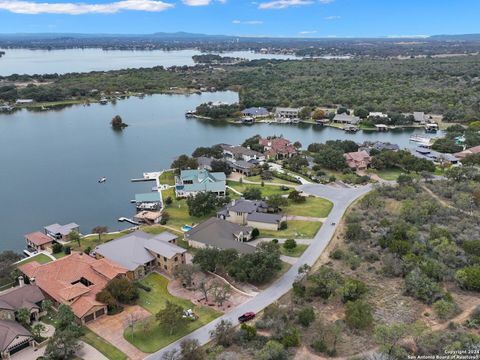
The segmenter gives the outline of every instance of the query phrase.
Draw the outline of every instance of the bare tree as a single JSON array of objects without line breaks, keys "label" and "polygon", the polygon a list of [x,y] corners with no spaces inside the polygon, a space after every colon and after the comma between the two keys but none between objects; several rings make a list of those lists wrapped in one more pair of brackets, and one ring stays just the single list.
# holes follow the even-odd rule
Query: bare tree
[{"label": "bare tree", "polygon": [[105,226],[97,226],[92,229],[92,233],[97,234],[98,234],[99,242],[103,241],[101,240],[102,234],[106,233],[108,232],[108,228]]},{"label": "bare tree", "polygon": [[198,280],[196,288],[197,290],[201,291],[204,297],[206,302],[208,302],[208,295],[211,289],[207,278],[205,277],[207,276],[202,275],[200,279]]},{"label": "bare tree", "polygon": [[177,266],[176,265],[174,272],[174,276],[179,279],[186,288],[191,288],[193,282],[194,276],[199,270],[199,266],[195,264],[181,264]]},{"label": "bare tree", "polygon": [[135,325],[139,320],[140,319],[138,314],[134,313],[130,313],[126,318],[125,322],[127,328],[130,328],[131,332],[132,339],[133,341],[134,331],[134,327]]},{"label": "bare tree", "polygon": [[222,306],[224,301],[228,300],[230,298],[231,294],[231,287],[228,285],[224,283],[219,280],[214,280],[211,284],[210,288],[214,298],[215,302],[220,306]]}]

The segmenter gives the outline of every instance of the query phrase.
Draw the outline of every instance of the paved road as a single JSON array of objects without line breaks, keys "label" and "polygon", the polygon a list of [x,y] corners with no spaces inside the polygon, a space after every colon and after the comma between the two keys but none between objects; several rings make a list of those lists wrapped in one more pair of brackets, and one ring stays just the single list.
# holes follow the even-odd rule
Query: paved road
[{"label": "paved road", "polygon": [[330,224],[334,222],[338,224],[349,205],[358,198],[371,190],[371,185],[354,188],[341,188],[317,184],[300,185],[298,189],[310,194],[322,197],[328,199],[334,203],[333,209],[327,218],[324,224],[314,238],[309,247],[294,265],[280,278],[269,287],[255,297],[226,314],[209,323],[186,336],[153,354],[149,355],[146,359],[151,360],[160,360],[165,353],[174,349],[178,349],[182,339],[196,339],[203,345],[210,341],[210,333],[221,320],[226,320],[231,321],[234,325],[238,324],[237,318],[244,313],[249,311],[258,312],[277,300],[291,289],[292,285],[298,274],[298,269],[301,265],[306,264],[312,266],[327,246],[335,231],[336,227]]}]

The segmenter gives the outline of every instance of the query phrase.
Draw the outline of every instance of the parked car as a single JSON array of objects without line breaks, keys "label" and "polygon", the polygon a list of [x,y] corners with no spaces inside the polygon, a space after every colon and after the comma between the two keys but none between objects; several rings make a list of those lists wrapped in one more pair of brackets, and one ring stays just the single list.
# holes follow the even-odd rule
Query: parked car
[{"label": "parked car", "polygon": [[247,312],[239,317],[238,320],[241,323],[243,323],[253,319],[257,315],[253,312]]}]

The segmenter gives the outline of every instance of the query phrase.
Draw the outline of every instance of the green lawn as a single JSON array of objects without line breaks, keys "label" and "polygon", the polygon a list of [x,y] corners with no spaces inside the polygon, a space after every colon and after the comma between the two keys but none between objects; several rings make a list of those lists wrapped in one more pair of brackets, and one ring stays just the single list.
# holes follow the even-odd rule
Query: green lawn
[{"label": "green lawn", "polygon": [[188,214],[188,208],[187,203],[185,199],[176,199],[174,193],[174,189],[170,189],[162,191],[164,202],[167,197],[171,197],[173,202],[169,205],[166,205],[165,210],[170,216],[170,218],[167,223],[167,225],[177,229],[179,232],[184,224],[188,225],[197,224],[204,221],[210,217],[214,215],[214,213],[208,215],[203,217],[193,217]]},{"label": "green lawn", "polygon": [[397,168],[392,168],[394,169],[390,169],[371,171],[377,174],[381,179],[389,181],[393,181],[397,180],[398,176],[404,172],[402,170]]},{"label": "green lawn", "polygon": [[86,327],[83,327],[84,334],[80,339],[92,346],[99,351],[110,360],[125,360],[129,358],[114,346],[104,340],[104,339],[93,332]]},{"label": "green lawn", "polygon": [[285,249],[282,244],[281,246],[280,244],[280,251],[282,255],[284,255],[294,257],[300,257],[305,251],[308,247],[308,245],[302,244],[297,244],[297,245],[294,249],[290,250]]},{"label": "green lawn", "polygon": [[[167,289],[168,281],[166,278],[156,273],[152,273],[140,282],[153,289],[149,292],[140,289],[140,297],[137,303],[153,314],[146,322],[140,322],[135,325],[133,329],[127,328],[124,333],[124,338],[142,351],[148,353],[154,352],[162,348],[208,323],[221,315],[221,313],[205,307],[199,307],[187,300],[178,298],[170,294]],[[179,329],[175,334],[169,335],[169,329],[165,329],[155,318],[155,314],[159,311],[164,308],[167,300],[181,306],[185,309],[192,309],[198,317],[197,321],[189,322],[183,329]]]},{"label": "green lawn", "polygon": [[[263,197],[268,197],[277,194],[284,195],[288,194],[288,190],[286,191],[282,190],[280,186],[266,185],[262,187],[261,185],[251,184],[247,184],[228,180],[227,185],[238,191],[242,193],[248,188],[253,188],[251,187],[259,188],[261,191]],[[236,195],[231,192],[230,191],[230,195]]]},{"label": "green lawn", "polygon": [[44,264],[52,261],[52,259],[44,254],[39,254],[32,257],[27,258],[24,260],[18,263],[18,267],[19,265],[23,265],[29,263],[33,261],[36,261],[41,264]]},{"label": "green lawn", "polygon": [[323,218],[327,217],[333,207],[333,203],[328,200],[322,198],[314,197],[308,197],[304,203],[294,203],[291,201],[289,201],[289,206],[282,210],[289,215],[304,216]]},{"label": "green lawn", "polygon": [[255,176],[246,177],[245,179],[249,181],[261,183],[263,181],[266,183],[273,183],[281,185],[286,184],[284,185],[297,186],[300,184],[293,182],[274,177],[272,178],[274,179],[267,180],[263,180],[260,175],[257,175]]},{"label": "green lawn", "polygon": [[62,251],[63,252],[56,253],[52,253],[53,256],[57,259],[63,258],[64,257],[68,255],[66,253]]},{"label": "green lawn", "polygon": [[260,237],[271,238],[305,238],[309,239],[314,237],[322,225],[322,222],[316,222],[292,220],[287,222],[289,227],[285,230],[274,231],[272,230],[260,230]]},{"label": "green lawn", "polygon": [[82,251],[89,247],[93,250],[97,246],[101,244],[120,237],[131,232],[129,231],[124,231],[119,233],[111,234],[103,234],[100,240],[98,235],[93,235],[82,237],[80,241],[80,246],[77,242],[72,242],[68,245],[75,251]]},{"label": "green lawn", "polygon": [[160,184],[169,185],[175,185],[175,175],[173,171],[164,171],[160,176],[159,178]]}]

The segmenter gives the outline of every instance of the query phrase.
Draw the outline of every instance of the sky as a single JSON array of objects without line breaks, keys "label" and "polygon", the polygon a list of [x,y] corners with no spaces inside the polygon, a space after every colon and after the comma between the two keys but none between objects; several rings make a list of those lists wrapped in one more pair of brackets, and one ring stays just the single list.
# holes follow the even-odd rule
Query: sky
[{"label": "sky", "polygon": [[305,37],[368,37],[421,36],[441,34],[459,34],[480,33],[480,0],[258,0],[254,1],[246,0],[86,0],[82,1],[62,0],[0,0],[0,33],[117,33],[140,34],[183,31],[194,33],[246,36]]}]

